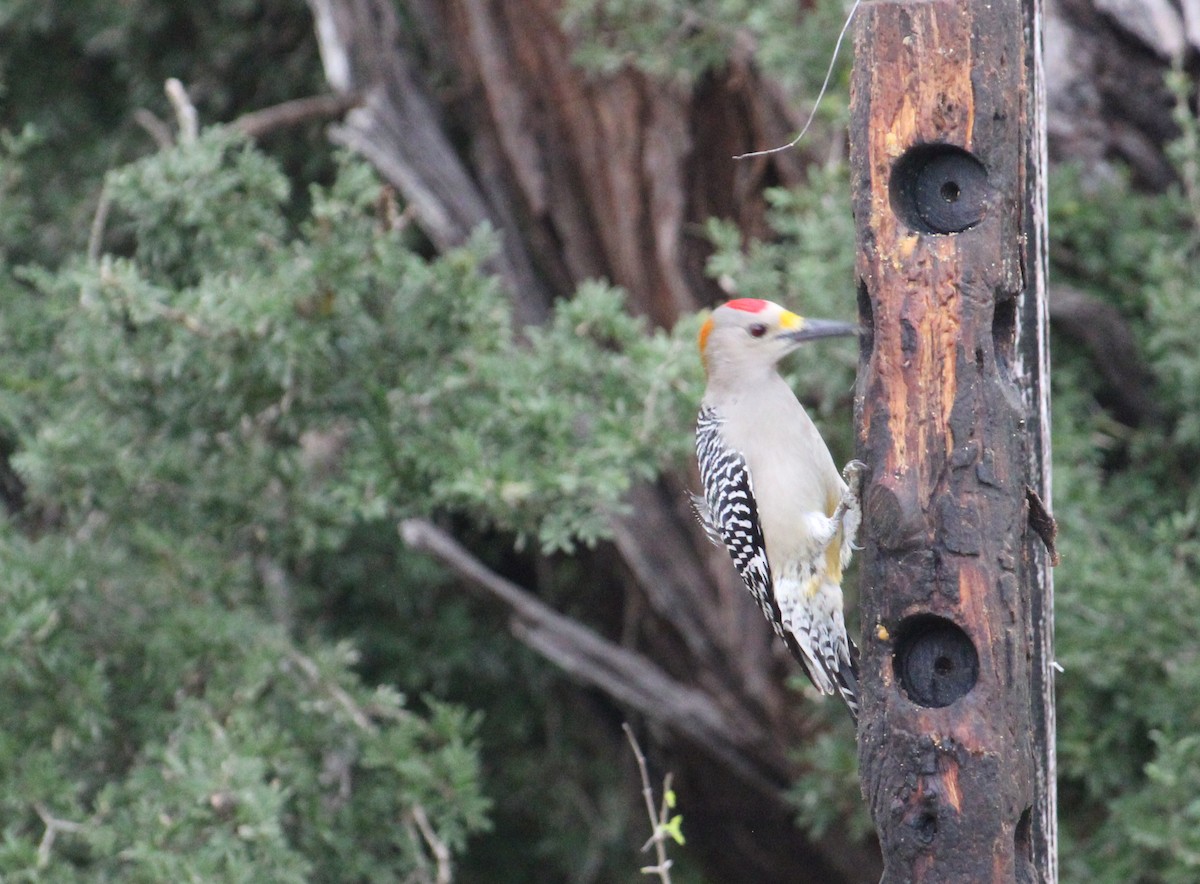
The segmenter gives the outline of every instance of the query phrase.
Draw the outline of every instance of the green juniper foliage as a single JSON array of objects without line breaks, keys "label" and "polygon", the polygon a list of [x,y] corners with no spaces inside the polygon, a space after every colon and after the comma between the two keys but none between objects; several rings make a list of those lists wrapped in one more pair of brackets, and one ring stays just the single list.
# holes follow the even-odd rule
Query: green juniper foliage
[{"label": "green juniper foliage", "polygon": [[[1135,430],[1116,423],[1096,404],[1093,354],[1059,361],[1055,374],[1055,492],[1064,561],[1056,573],[1058,659],[1065,669],[1058,682],[1060,784],[1064,833],[1063,864],[1070,881],[1192,882],[1200,872],[1200,762],[1195,735],[1200,728],[1200,714],[1193,700],[1200,685],[1200,661],[1194,626],[1200,615],[1200,492],[1192,478],[1200,447],[1197,391],[1200,374],[1194,331],[1200,321],[1200,270],[1195,203],[1184,189],[1155,197],[1138,194],[1120,180],[1086,194],[1056,192],[1060,199],[1051,202],[1051,228],[1069,251],[1060,276],[1119,307],[1129,322],[1155,382],[1145,393],[1156,404],[1156,417]],[[1176,150],[1177,164],[1200,163],[1193,139],[1190,151]],[[1091,255],[1112,256],[1112,271]],[[1085,259],[1079,245],[1091,241]]]},{"label": "green juniper foliage", "polygon": [[[302,307],[308,289],[288,284],[296,261],[334,259],[339,244],[288,242],[279,210],[286,188],[270,162],[233,137],[215,130],[197,144],[159,155],[112,175],[109,190],[138,244],[131,256],[55,272],[25,270],[23,287],[6,278],[1,420],[26,492],[24,515],[3,527],[0,681],[5,695],[0,748],[10,760],[0,777],[0,872],[6,880],[403,880],[432,859],[417,816],[453,851],[487,823],[488,800],[480,794],[476,715],[427,700],[415,709],[390,688],[369,688],[354,674],[355,652],[288,629],[263,593],[292,557],[337,539],[360,514],[322,500],[331,487],[304,458],[302,435],[335,402],[327,356],[341,345],[330,315]],[[353,207],[333,193],[321,198],[324,211],[353,213]]]},{"label": "green juniper foliage", "polygon": [[[6,0],[0,4],[0,129],[16,134],[30,128],[36,134],[37,149],[26,156],[27,177],[35,184],[22,197],[30,202],[29,236],[3,244],[27,259],[59,265],[69,252],[85,247],[95,206],[95,186],[105,170],[143,155],[152,143],[146,130],[135,121],[135,113],[154,115],[168,132],[174,127],[173,112],[162,85],[171,76],[183,81],[204,120],[230,120],[236,115],[323,90],[324,83],[310,16],[293,0],[211,0],[202,4],[183,0],[72,0],[68,3],[48,3],[43,0]],[[319,122],[268,139],[272,149],[292,178],[327,180],[331,171],[329,143]],[[303,209],[303,191],[291,210]]]},{"label": "green juniper foliage", "polygon": [[[626,489],[690,447],[679,425],[698,382],[688,328],[675,336],[647,333],[612,288],[594,282],[519,344],[498,282],[480,269],[493,248],[488,234],[437,260],[423,258],[376,211],[382,186],[362,163],[343,158],[335,184],[311,193],[312,215],[293,233],[285,217],[286,181],[274,163],[238,136],[216,127],[197,140],[113,171],[105,186],[117,239],[132,244],[129,254],[71,263],[61,272],[25,267],[6,316],[1,421],[24,487],[25,515],[43,536],[29,541],[9,524],[0,547],[8,575],[3,631],[12,650],[3,674],[12,726],[2,727],[8,747],[41,746],[32,764],[6,767],[6,845],[0,864],[6,878],[40,869],[141,880],[398,880],[430,858],[414,814],[425,813],[439,839],[455,851],[487,823],[488,800],[481,796],[476,717],[425,699],[415,708],[387,688],[369,689],[351,674],[358,657],[298,628],[296,610],[322,604],[309,579],[344,555],[372,524],[391,531],[402,516],[455,514],[558,551],[603,537]],[[68,821],[49,851],[37,852],[50,818]]]},{"label": "green juniper foliage", "polygon": [[[578,0],[565,0],[561,17],[566,30],[577,40],[576,61],[590,70],[611,73],[629,64],[652,76],[690,82],[726,65],[731,57],[746,58],[746,49],[752,49],[753,61],[792,92],[802,88],[814,97],[828,68],[834,44],[849,10],[838,0],[822,0],[802,6],[790,0]],[[832,103],[838,112],[844,111],[844,103]]]}]

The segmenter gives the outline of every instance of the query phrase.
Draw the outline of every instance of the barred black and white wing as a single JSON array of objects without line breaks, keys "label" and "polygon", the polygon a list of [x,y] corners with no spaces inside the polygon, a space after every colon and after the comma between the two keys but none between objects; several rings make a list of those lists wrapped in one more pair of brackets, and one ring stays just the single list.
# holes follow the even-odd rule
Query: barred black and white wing
[{"label": "barred black and white wing", "polygon": [[755,502],[752,477],[741,453],[725,444],[720,431],[721,419],[712,408],[703,408],[698,415],[696,434],[697,459],[704,492],[703,498],[693,497],[697,514],[710,536],[718,536],[729,553],[736,569],[778,635],[782,638],[811,681],[810,663],[794,637],[783,625],[783,619],[775,596],[765,542]]},{"label": "barred black and white wing", "polygon": [[[701,410],[697,423],[696,444],[698,461],[707,512],[699,515],[711,534],[719,536],[729,553],[739,574],[767,615],[771,616],[771,577],[764,540],[753,494],[753,482],[741,453],[725,445],[720,433],[720,419],[712,409]],[[782,630],[777,615],[774,621],[777,631]]]}]

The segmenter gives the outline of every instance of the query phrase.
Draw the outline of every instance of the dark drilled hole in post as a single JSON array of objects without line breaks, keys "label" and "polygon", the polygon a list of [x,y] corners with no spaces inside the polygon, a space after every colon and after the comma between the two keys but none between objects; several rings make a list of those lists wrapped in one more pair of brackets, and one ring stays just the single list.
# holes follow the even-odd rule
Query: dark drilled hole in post
[{"label": "dark drilled hole in post", "polygon": [[1019,859],[1023,859],[1031,863],[1033,862],[1031,807],[1026,807],[1022,813],[1015,828],[1014,839],[1015,854]]},{"label": "dark drilled hole in post", "polygon": [[991,192],[986,169],[980,161],[962,148],[946,144],[921,144],[909,149],[894,164],[889,181],[889,187],[892,209],[909,228],[920,233],[933,234],[953,234],[967,230],[979,223],[986,214]]},{"label": "dark drilled hole in post", "polygon": [[922,614],[907,618],[899,623],[893,661],[894,671],[903,690],[912,702],[924,707],[944,708],[969,692],[977,682],[979,665],[977,652],[969,636],[952,621],[934,615]]},{"label": "dark drilled hole in post", "polygon": [[857,304],[859,324],[862,330],[859,340],[860,344],[860,358],[864,361],[868,361],[873,351],[874,336],[873,309],[869,292],[865,281],[859,277],[857,289]]},{"label": "dark drilled hole in post", "polygon": [[913,821],[913,827],[918,838],[922,843],[927,845],[931,843],[936,836],[938,829],[938,821],[937,816],[934,812],[928,811],[924,811]]},{"label": "dark drilled hole in post", "polygon": [[993,346],[998,369],[1003,373],[1007,374],[1012,364],[1016,345],[1017,301],[1016,297],[1008,297],[995,303],[992,326]]}]

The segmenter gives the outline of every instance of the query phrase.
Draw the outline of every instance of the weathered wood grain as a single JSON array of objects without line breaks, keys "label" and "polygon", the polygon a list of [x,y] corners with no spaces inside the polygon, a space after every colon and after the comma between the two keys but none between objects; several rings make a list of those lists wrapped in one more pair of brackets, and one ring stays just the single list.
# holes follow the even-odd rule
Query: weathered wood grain
[{"label": "weathered wood grain", "polygon": [[1044,491],[1040,371],[1044,370],[1044,278],[1039,215],[1028,195],[1041,189],[1040,95],[1035,77],[1036,18],[1020,0],[970,2],[928,1],[865,3],[857,25],[851,132],[860,299],[865,336],[858,385],[859,455],[873,470],[865,490],[865,547],[862,566],[863,690],[859,753],[862,782],[884,849],[884,881],[999,882],[1053,880],[1052,850],[1034,849],[1034,808],[1038,806],[1038,836],[1052,841],[1053,812],[1046,821],[1046,731],[1041,658],[1050,648],[1039,619],[1047,616],[1044,549],[1029,526],[1026,487]]}]

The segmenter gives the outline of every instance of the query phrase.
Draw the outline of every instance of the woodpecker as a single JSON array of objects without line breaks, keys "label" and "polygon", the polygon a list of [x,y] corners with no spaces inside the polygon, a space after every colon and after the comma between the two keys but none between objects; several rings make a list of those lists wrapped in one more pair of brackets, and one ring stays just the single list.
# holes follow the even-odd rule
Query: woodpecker
[{"label": "woodpecker", "polygon": [[815,686],[825,695],[838,691],[857,722],[857,650],[847,634],[843,617],[842,572],[849,562],[861,516],[860,497],[864,464],[852,460],[840,475],[815,425],[777,370],[779,360],[811,339],[858,333],[853,324],[804,318],[768,300],[741,298],[717,307],[699,331],[699,349],[708,380],[695,429],[697,457],[704,494],[692,496],[696,511],[712,542],[726,547],[739,574],[772,625]]}]

